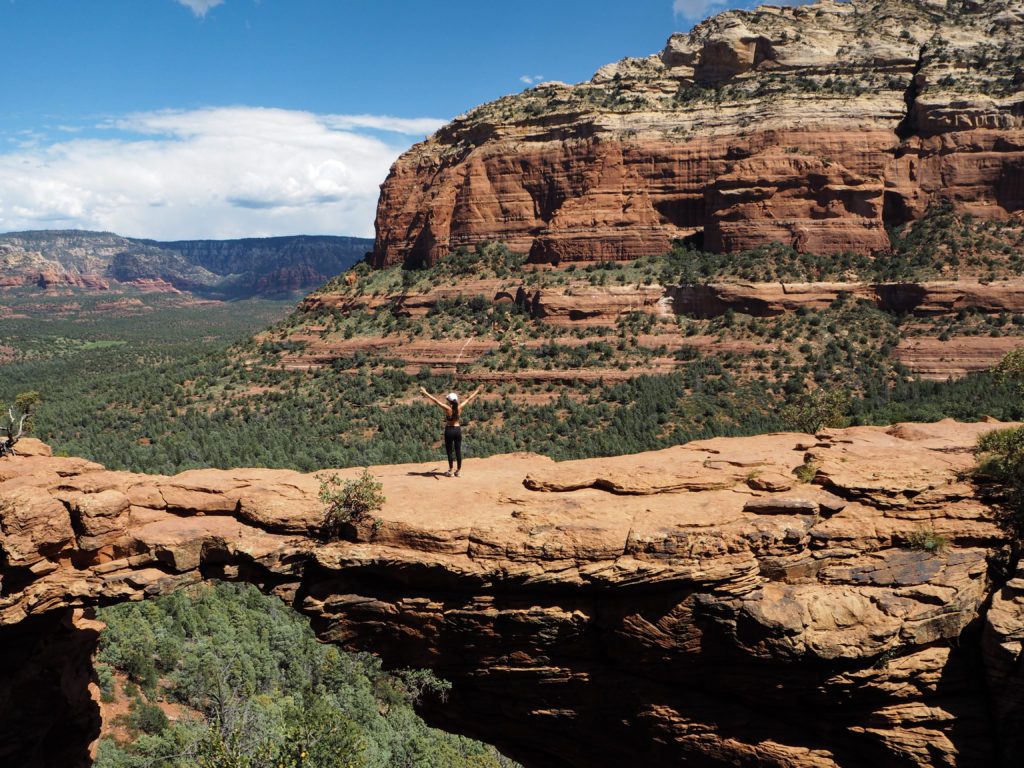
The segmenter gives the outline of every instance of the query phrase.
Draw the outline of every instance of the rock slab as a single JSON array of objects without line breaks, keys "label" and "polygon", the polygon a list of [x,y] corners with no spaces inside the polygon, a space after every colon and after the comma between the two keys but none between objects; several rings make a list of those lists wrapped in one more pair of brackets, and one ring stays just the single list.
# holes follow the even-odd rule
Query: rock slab
[{"label": "rock slab", "polygon": [[[558,463],[531,453],[467,460],[461,479],[442,477],[443,464],[372,467],[388,498],[375,523],[358,526],[351,541],[323,539],[317,475],[266,469],[198,470],[167,478],[110,471],[85,459],[52,456],[37,442],[25,439],[24,455],[0,460],[0,641],[9,652],[0,677],[0,757],[19,767],[89,765],[88,744],[98,734],[87,663],[98,633],[88,614],[94,606],[151,597],[211,578],[249,580],[310,616],[320,639],[353,650],[372,650],[391,665],[431,667],[454,683],[449,700],[424,704],[424,715],[435,724],[489,741],[528,766],[719,765],[842,767],[1014,766],[1021,723],[1019,658],[1024,612],[1019,573],[1012,580],[1011,537],[969,478],[977,435],[1000,425],[947,422],[706,440],[646,454]],[[913,548],[924,532],[949,542],[937,551]],[[814,464],[814,482],[803,484],[793,470]],[[22,705],[32,680],[38,707]]]}]

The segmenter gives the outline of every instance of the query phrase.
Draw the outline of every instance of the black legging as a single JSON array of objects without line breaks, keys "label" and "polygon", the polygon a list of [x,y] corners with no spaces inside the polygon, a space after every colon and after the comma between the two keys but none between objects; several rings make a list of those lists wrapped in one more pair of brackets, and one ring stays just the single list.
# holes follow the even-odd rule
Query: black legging
[{"label": "black legging", "polygon": [[444,433],[445,446],[450,468],[453,463],[453,455],[457,460],[457,468],[461,470],[462,458],[462,435],[460,426],[446,426]]}]

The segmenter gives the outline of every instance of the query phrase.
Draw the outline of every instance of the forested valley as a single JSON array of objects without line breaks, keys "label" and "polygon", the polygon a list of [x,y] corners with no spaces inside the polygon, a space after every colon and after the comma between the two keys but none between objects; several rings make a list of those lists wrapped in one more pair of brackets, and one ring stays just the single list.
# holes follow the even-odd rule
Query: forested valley
[{"label": "forested valley", "polygon": [[[1024,315],[978,313],[968,308],[951,315],[923,319],[880,310],[871,303],[841,295],[830,307],[761,319],[731,312],[712,318],[681,318],[677,326],[665,326],[648,316],[625,317],[616,328],[589,330],[573,345],[562,343],[543,321],[515,314],[508,336],[478,360],[438,372],[378,353],[356,352],[321,365],[290,369],[282,362],[304,345],[289,338],[313,323],[339,336],[378,333],[389,311],[334,316],[293,314],[260,336],[226,341],[226,333],[196,328],[191,337],[152,341],[95,332],[67,342],[73,331],[61,331],[59,347],[44,322],[34,336],[0,338],[0,344],[28,351],[3,369],[0,401],[11,402],[18,391],[35,390],[41,394],[35,433],[56,450],[90,458],[111,468],[167,474],[198,467],[267,466],[311,471],[322,468],[439,460],[441,456],[437,409],[418,396],[419,385],[431,391],[466,390],[483,381],[484,394],[464,415],[469,457],[528,450],[561,459],[640,452],[705,437],[796,429],[783,408],[816,390],[839,390],[847,394],[844,423],[869,424],[991,417],[1006,420],[1024,417],[1024,407],[1011,386],[995,383],[985,371],[945,382],[918,379],[890,354],[902,337],[1024,336]],[[647,361],[667,352],[636,343],[640,333],[657,341],[661,331],[762,345],[751,352],[728,350],[715,354],[685,344],[667,356],[674,361],[671,373],[622,375],[624,366],[642,372]],[[495,316],[509,311],[469,301],[441,305],[422,325],[461,339],[494,332]],[[520,373],[520,380],[493,381],[494,371]]]},{"label": "forested valley", "polygon": [[307,622],[275,597],[264,596],[253,586],[222,583],[180,591],[162,598],[101,609],[98,617],[106,623],[96,664],[102,700],[108,710],[95,768],[358,768],[508,768],[515,765],[488,746],[427,727],[412,709],[420,697],[443,696],[447,685],[426,671],[382,672],[379,660],[369,654],[349,654],[317,642]]}]

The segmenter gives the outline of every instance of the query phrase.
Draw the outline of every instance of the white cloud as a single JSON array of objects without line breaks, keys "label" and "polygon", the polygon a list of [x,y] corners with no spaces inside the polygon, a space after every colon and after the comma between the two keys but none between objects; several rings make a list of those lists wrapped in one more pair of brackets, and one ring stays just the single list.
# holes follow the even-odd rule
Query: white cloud
[{"label": "white cloud", "polygon": [[224,3],[226,0],[178,0],[178,2],[190,8],[197,17],[203,18],[209,10],[214,7]]},{"label": "white cloud", "polygon": [[367,128],[410,135],[428,135],[437,130],[444,123],[432,118],[417,118],[409,119],[370,115],[328,115],[323,118],[324,122],[332,128],[341,129]]},{"label": "white cloud", "polygon": [[444,121],[370,116],[321,115],[276,109],[235,107],[133,114],[104,124],[111,138],[74,137],[44,146],[39,143],[0,151],[0,230],[71,228],[107,230],[126,235],[163,239],[244,237],[302,233],[371,236],[379,188],[391,164],[410,142],[399,140],[394,144],[354,129],[362,128],[420,135],[438,129]]},{"label": "white cloud", "polygon": [[726,4],[727,0],[674,0],[673,6],[673,10],[676,15],[689,19],[702,19],[709,15],[713,10],[719,9]]},{"label": "white cloud", "polygon": [[528,85],[533,85],[539,83],[543,81],[543,75],[536,75],[532,76],[524,75],[519,78],[521,82],[522,82]]},{"label": "white cloud", "polygon": [[[761,3],[749,2],[738,3],[733,0],[674,0],[673,7],[675,15],[680,16],[689,20],[698,21],[728,8],[750,8]],[[788,0],[787,5],[802,5],[814,0]]]}]

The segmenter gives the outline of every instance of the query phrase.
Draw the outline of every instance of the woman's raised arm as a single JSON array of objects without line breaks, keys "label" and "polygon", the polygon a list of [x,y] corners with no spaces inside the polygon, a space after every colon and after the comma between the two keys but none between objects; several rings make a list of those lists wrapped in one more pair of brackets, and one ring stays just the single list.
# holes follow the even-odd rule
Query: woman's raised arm
[{"label": "woman's raised arm", "polygon": [[430,400],[450,414],[451,410],[449,406],[445,403],[440,400],[427,391],[423,386],[419,387],[421,393]]},{"label": "woman's raised arm", "polygon": [[483,388],[483,385],[479,385],[465,400],[462,404],[462,408],[467,405],[480,394]]}]

